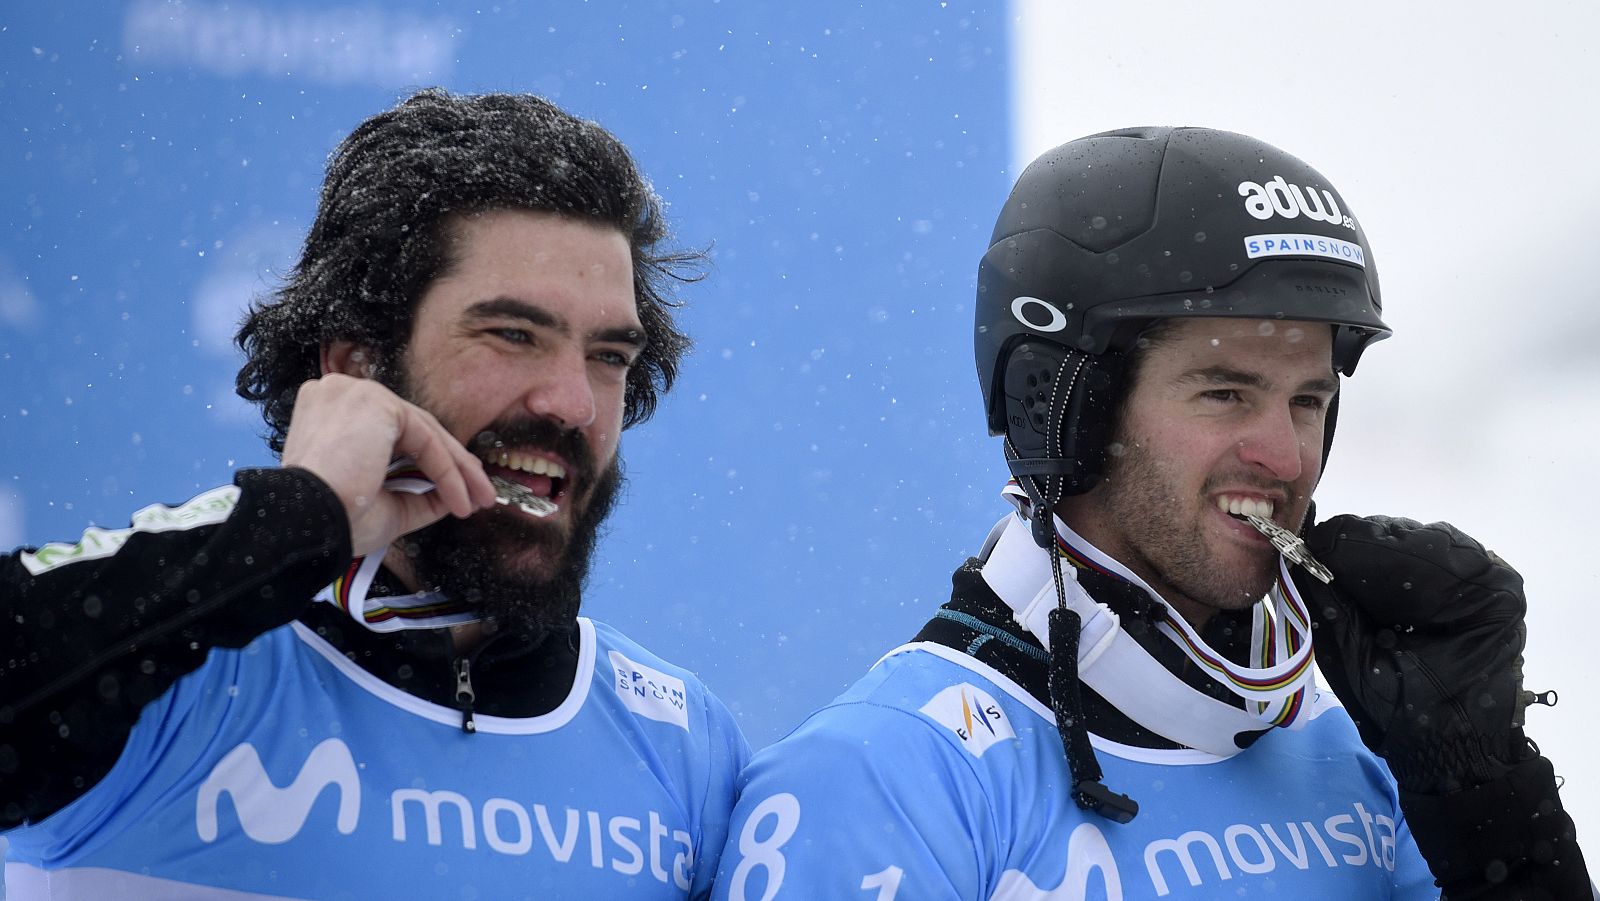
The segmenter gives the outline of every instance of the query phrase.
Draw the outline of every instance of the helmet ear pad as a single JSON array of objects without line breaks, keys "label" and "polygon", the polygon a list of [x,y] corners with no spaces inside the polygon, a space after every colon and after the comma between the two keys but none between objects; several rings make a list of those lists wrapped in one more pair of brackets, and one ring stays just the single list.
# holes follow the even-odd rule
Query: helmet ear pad
[{"label": "helmet ear pad", "polygon": [[1064,497],[1090,491],[1104,473],[1123,380],[1123,355],[1113,351],[1091,354],[1025,335],[1006,353],[1001,397],[1008,464],[1029,494],[1052,504]]}]

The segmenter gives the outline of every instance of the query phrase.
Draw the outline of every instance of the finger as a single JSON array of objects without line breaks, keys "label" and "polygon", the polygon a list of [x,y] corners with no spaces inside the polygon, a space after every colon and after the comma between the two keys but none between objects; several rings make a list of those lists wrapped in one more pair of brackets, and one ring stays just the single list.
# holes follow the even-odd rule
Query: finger
[{"label": "finger", "polygon": [[1382,731],[1375,728],[1374,709],[1382,709],[1381,703],[1375,707],[1366,687],[1368,678],[1381,667],[1385,652],[1378,647],[1368,619],[1361,610],[1342,597],[1338,587],[1344,577],[1337,576],[1334,583],[1329,585],[1297,572],[1294,579],[1313,621],[1313,652],[1322,678],[1353,719],[1364,742],[1369,748],[1376,748],[1382,739]]},{"label": "finger", "polygon": [[428,479],[434,483],[435,489],[428,494],[436,495],[444,511],[463,517],[470,515],[477,507],[467,486],[469,461],[476,462],[431,414],[411,404],[403,404],[400,409],[399,433],[394,444],[394,450],[412,458]]},{"label": "finger", "polygon": [[354,556],[363,556],[383,551],[400,536],[412,533],[436,522],[451,512],[442,495],[435,490],[421,494],[414,494],[407,492],[387,492],[382,516],[365,518],[355,526],[352,538],[352,548]]},{"label": "finger", "polygon": [[1308,573],[1293,572],[1292,577],[1316,628],[1324,630],[1337,626],[1342,628],[1345,622],[1356,614],[1335,588],[1322,583]]},{"label": "finger", "polygon": [[1336,577],[1334,584],[1325,584],[1307,574],[1294,573],[1295,583],[1311,617],[1314,630],[1314,648],[1320,663],[1325,656],[1346,657],[1346,650],[1359,644],[1368,627],[1368,620],[1363,611],[1345,598],[1340,589],[1344,577]]},{"label": "finger", "polygon": [[1424,524],[1401,518],[1338,516],[1314,527],[1306,538],[1315,555],[1335,573],[1337,587],[1348,602],[1365,610],[1378,622],[1449,629],[1485,618],[1520,617],[1523,608],[1521,576],[1475,540],[1446,523]]},{"label": "finger", "polygon": [[464,483],[475,510],[494,506],[497,492],[486,472],[484,462],[461,443],[452,438],[449,445],[453,455],[457,458]]},{"label": "finger", "polygon": [[458,440],[429,412],[418,407],[415,408],[430,425],[437,429],[444,439],[441,443],[448,451],[460,476],[473,510],[486,508],[494,505],[497,493],[485,470],[483,461]]},{"label": "finger", "polygon": [[422,494],[397,493],[395,498],[399,508],[399,525],[397,536],[410,534],[433,524],[453,512],[443,495],[436,490]]}]

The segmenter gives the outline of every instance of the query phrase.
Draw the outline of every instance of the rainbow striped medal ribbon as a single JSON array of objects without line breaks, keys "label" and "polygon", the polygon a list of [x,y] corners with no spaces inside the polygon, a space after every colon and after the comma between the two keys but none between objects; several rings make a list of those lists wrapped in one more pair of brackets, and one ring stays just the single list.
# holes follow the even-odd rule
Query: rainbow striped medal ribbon
[{"label": "rainbow striped medal ribbon", "polygon": [[374,632],[386,633],[410,629],[436,629],[478,621],[480,617],[466,604],[452,601],[439,592],[420,592],[404,596],[370,597],[368,593],[384,556],[383,551],[366,557],[354,558],[345,573],[316,595],[314,600],[333,604],[346,612],[356,623]]},{"label": "rainbow striped medal ribbon", "polygon": [[[435,629],[477,621],[480,617],[466,604],[452,601],[437,592],[422,592],[396,597],[369,597],[368,593],[385,554],[381,553],[355,558],[346,572],[316,595],[314,600],[334,604],[365,628],[383,633],[411,629]],[[556,511],[557,505],[514,482],[490,475],[497,491],[497,501],[504,505],[514,504],[532,515],[545,516]],[[409,458],[401,458],[389,466],[383,487],[387,490],[419,494],[434,490],[435,486]]]},{"label": "rainbow striped medal ribbon", "polygon": [[[1063,575],[1073,575],[1065,586],[1069,605],[1078,610],[1085,627],[1080,644],[1080,679],[1143,726],[1174,741],[1224,757],[1238,752],[1236,734],[1276,727],[1299,729],[1309,719],[1303,715],[1315,693],[1310,616],[1288,573],[1288,562],[1280,556],[1278,578],[1263,602],[1253,606],[1250,665],[1237,664],[1210,647],[1164,599],[1132,571],[1083,539],[1055,516],[1056,552],[1071,565],[1063,567]],[[1128,637],[1110,610],[1087,595],[1074,576],[1079,569],[1091,569],[1136,585],[1157,602],[1157,631],[1175,644],[1194,663],[1245,703],[1243,709],[1217,701],[1187,686]],[[1043,557],[1026,534],[1028,497],[1013,481],[1002,493],[1018,507],[1014,524],[1004,522],[1000,545],[1015,544],[1009,566],[1043,567],[1033,577],[1042,583],[1036,596],[1020,605],[1002,596],[1016,611],[1018,621],[1039,636],[1046,611],[1057,603],[1047,564],[1031,562]]]}]

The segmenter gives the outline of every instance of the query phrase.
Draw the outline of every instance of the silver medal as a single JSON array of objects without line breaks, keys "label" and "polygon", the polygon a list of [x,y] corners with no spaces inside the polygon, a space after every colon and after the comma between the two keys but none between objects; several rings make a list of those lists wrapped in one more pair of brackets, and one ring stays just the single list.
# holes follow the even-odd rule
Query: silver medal
[{"label": "silver medal", "polygon": [[502,505],[514,505],[525,512],[538,517],[546,517],[554,513],[559,509],[557,505],[547,498],[539,496],[525,486],[491,473],[488,477],[497,490],[496,502]]},{"label": "silver medal", "polygon": [[1312,575],[1324,583],[1330,583],[1334,575],[1310,554],[1303,540],[1296,534],[1259,515],[1249,514],[1244,518],[1272,543],[1286,559],[1292,563],[1301,565]]}]

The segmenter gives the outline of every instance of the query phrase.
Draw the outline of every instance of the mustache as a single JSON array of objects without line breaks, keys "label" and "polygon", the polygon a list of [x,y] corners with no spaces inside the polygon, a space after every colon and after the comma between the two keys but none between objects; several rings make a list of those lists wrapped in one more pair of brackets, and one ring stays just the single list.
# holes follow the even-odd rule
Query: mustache
[{"label": "mustache", "polygon": [[1202,486],[1201,494],[1209,493],[1223,483],[1230,483],[1238,486],[1257,489],[1267,493],[1281,494],[1289,505],[1295,504],[1304,497],[1304,493],[1297,490],[1291,482],[1266,478],[1254,473],[1214,475],[1206,479]]},{"label": "mustache", "polygon": [[481,456],[487,456],[493,452],[512,448],[544,450],[556,454],[568,462],[575,471],[569,473],[569,480],[586,486],[594,480],[596,473],[595,457],[589,443],[580,431],[563,427],[553,420],[541,417],[513,420],[498,420],[474,436],[468,443],[468,449]]}]

